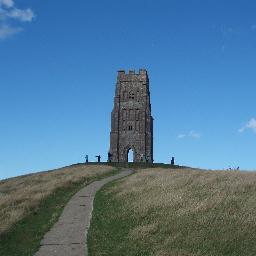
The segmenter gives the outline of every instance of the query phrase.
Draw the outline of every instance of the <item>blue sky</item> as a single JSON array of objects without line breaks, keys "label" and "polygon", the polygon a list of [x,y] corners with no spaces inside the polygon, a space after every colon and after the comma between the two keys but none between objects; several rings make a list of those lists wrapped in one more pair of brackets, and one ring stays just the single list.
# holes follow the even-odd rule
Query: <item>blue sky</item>
[{"label": "blue sky", "polygon": [[36,171],[49,169],[84,161],[85,154],[89,154],[89,160],[96,161],[95,155],[100,154],[106,159],[109,147],[110,115],[112,109],[117,70],[146,68],[149,72],[152,107],[152,112],[154,119],[154,158],[156,162],[170,162],[171,156],[175,156],[177,164],[203,168],[220,169],[239,166],[243,169],[255,170],[256,120],[255,104],[256,86],[256,2],[247,0],[172,0],[90,1],[78,0],[74,2],[64,1],[0,0],[0,170],[0,179]]}]

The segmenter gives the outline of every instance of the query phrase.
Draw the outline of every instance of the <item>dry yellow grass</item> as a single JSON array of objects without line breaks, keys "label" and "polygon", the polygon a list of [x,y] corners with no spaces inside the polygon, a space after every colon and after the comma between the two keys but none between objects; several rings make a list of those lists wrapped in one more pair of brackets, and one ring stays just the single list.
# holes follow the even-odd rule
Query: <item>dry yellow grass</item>
[{"label": "dry yellow grass", "polygon": [[67,186],[71,183],[86,181],[87,179],[97,175],[101,175],[111,171],[114,167],[94,165],[87,166],[83,165],[75,165],[68,167],[62,168],[51,171],[32,174],[0,181],[0,234],[9,229],[11,225],[23,218],[32,208],[36,208],[42,200],[54,192],[58,188]]},{"label": "dry yellow grass", "polygon": [[179,169],[175,170],[154,168],[142,170],[108,188],[104,193],[118,202],[122,202],[117,211],[117,215],[112,217],[129,221],[131,225],[128,235],[130,245],[137,243],[143,244],[151,253],[144,255],[154,255],[158,256],[169,255],[256,255],[256,246],[254,246],[256,237],[256,173],[233,171],[209,171],[185,169]]}]

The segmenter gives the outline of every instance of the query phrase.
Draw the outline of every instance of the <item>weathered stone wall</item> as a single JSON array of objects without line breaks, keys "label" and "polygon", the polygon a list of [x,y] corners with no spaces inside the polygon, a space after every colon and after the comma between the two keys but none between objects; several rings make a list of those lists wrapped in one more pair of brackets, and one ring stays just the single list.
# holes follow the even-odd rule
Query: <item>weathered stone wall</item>
[{"label": "weathered stone wall", "polygon": [[151,110],[149,86],[149,81],[146,69],[141,69],[137,75],[134,71],[131,71],[127,74],[122,70],[118,72],[114,101],[114,107],[111,116],[110,150],[110,160],[113,162],[127,162],[128,151],[132,149],[134,153],[134,162],[153,162],[153,119],[151,115]]}]

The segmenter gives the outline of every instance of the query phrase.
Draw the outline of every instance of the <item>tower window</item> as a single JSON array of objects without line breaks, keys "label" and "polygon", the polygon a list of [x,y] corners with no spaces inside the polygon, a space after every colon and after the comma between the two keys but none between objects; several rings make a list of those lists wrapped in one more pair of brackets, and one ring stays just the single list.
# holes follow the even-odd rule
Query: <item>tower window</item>
[{"label": "tower window", "polygon": [[129,131],[133,130],[133,126],[131,125],[129,125],[128,128]]},{"label": "tower window", "polygon": [[135,97],[135,95],[133,91],[132,90],[129,94],[129,99],[134,99]]}]

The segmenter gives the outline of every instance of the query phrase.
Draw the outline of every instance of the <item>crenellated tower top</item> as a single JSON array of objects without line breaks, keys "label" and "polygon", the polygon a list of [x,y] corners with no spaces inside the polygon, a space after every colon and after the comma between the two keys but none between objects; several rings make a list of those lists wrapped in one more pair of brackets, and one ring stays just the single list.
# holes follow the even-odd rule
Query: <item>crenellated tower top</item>
[{"label": "crenellated tower top", "polygon": [[125,71],[126,70],[120,70],[118,71],[118,75],[117,79],[120,81],[130,81],[135,79],[138,80],[146,80],[147,82],[148,78],[148,77],[146,69],[140,69],[138,73],[135,72],[135,70],[129,70],[127,74]]}]

